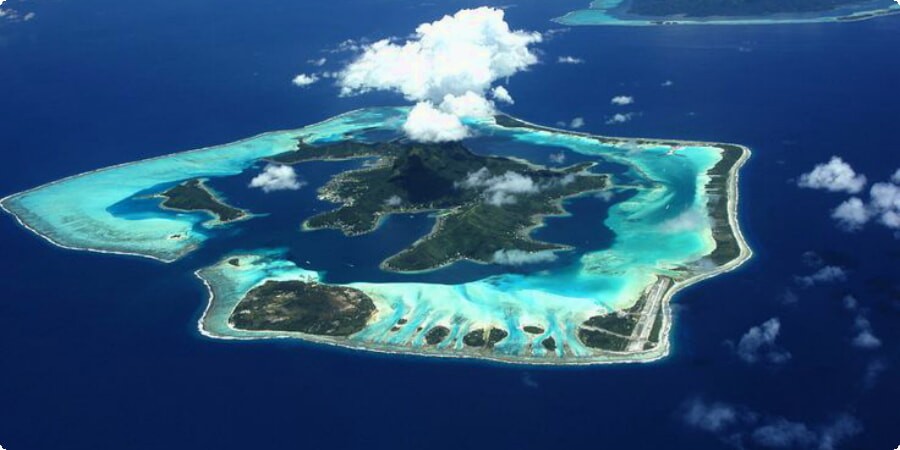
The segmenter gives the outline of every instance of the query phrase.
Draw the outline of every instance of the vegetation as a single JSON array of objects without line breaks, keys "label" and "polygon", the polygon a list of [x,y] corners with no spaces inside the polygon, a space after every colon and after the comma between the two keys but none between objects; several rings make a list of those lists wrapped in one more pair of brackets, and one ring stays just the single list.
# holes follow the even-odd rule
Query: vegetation
[{"label": "vegetation", "polygon": [[375,311],[375,305],[367,295],[357,289],[291,280],[289,281],[269,281],[249,291],[236,307],[230,319],[230,323],[237,328],[248,330],[271,330],[297,332],[327,336],[348,336],[362,330]]},{"label": "vegetation", "polygon": [[482,329],[472,330],[463,337],[464,344],[471,347],[492,347],[504,339],[508,336],[508,332],[504,330],[496,328],[492,328],[486,332]]},{"label": "vegetation", "polygon": [[740,247],[729,220],[728,187],[731,170],[741,157],[744,151],[741,147],[730,145],[723,145],[719,147],[723,150],[722,158],[708,173],[710,180],[706,187],[709,199],[707,209],[709,213],[712,225],[712,234],[717,246],[709,257],[716,265],[723,265],[740,256]]},{"label": "vegetation", "polygon": [[863,3],[863,0],[631,0],[627,13],[648,16],[670,16],[683,15],[689,17],[729,16],[758,16],[782,13],[799,13],[825,11],[842,6]]},{"label": "vegetation", "polygon": [[427,344],[431,345],[435,345],[441,342],[446,339],[450,332],[448,328],[441,326],[436,326],[428,331],[425,335],[425,340]]},{"label": "vegetation", "polygon": [[192,179],[178,185],[160,194],[165,199],[162,203],[163,207],[175,210],[191,212],[198,211],[206,212],[224,223],[237,220],[247,216],[245,212],[224,203],[220,200],[206,187],[201,179]]},{"label": "vegetation", "polygon": [[[539,223],[543,216],[564,213],[559,201],[563,198],[605,188],[607,176],[587,173],[592,163],[583,163],[561,169],[540,168],[509,158],[476,155],[459,143],[432,144],[394,143],[372,145],[341,143],[322,147],[302,148],[293,153],[305,153],[305,157],[280,155],[278,161],[306,161],[318,158],[381,156],[380,163],[370,168],[342,173],[331,180],[321,191],[323,198],[343,205],[339,208],[310,218],[304,223],[307,229],[335,228],[349,235],[358,235],[374,230],[383,215],[402,212],[437,211],[441,215],[431,233],[383,263],[384,268],[397,271],[415,271],[431,269],[463,259],[492,263],[496,251],[513,250],[532,252],[565,249],[560,245],[536,241],[528,237],[528,230]],[[497,185],[509,176],[521,189],[507,192]]]}]

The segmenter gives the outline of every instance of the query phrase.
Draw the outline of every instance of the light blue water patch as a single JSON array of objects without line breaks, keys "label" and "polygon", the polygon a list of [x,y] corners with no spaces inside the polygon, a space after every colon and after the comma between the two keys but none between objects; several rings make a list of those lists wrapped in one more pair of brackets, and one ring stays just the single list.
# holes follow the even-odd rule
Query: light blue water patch
[{"label": "light blue water patch", "polygon": [[[564,150],[602,160],[616,168],[613,187],[633,194],[619,196],[598,228],[612,230],[613,244],[601,249],[589,249],[567,262],[526,274],[508,273],[457,284],[413,282],[352,282],[344,284],[367,293],[376,304],[377,312],[366,328],[348,339],[348,345],[393,351],[434,352],[424,340],[425,331],[441,325],[451,333],[437,350],[449,353],[463,349],[462,337],[475,330],[503,329],[509,334],[492,349],[499,355],[521,358],[541,358],[552,355],[579,358],[598,358],[597,351],[585,347],[578,337],[579,325],[592,316],[631,307],[658,278],[700,260],[715,249],[707,211],[707,172],[721,159],[723,150],[715,146],[647,143],[625,140],[607,141],[595,137],[539,128],[504,128],[489,120],[467,120],[479,136],[503,139],[528,148],[532,156]],[[200,215],[147,211],[134,195],[192,178],[230,177],[244,171],[260,159],[295,149],[299,138],[311,142],[333,142],[358,136],[393,136],[401,127],[407,110],[399,107],[356,111],[306,128],[265,134],[235,143],[126,164],[68,178],[5,199],[3,205],[30,228],[63,246],[135,254],[171,261],[202,245],[210,236],[197,227]],[[239,264],[231,264],[231,256],[197,273],[206,281],[214,297],[201,323],[203,331],[214,336],[243,338],[291,336],[322,341],[328,339],[291,333],[246,331],[231,328],[227,322],[235,306],[249,290],[268,280],[323,281],[323,274],[296,264],[313,258],[298,247],[287,259],[284,251],[262,250],[235,255]],[[550,337],[560,346],[552,353],[539,344]],[[528,324],[546,330],[539,337],[523,331]],[[402,318],[407,325],[394,329]]]},{"label": "light blue water patch", "polygon": [[209,236],[195,228],[198,218],[195,214],[117,215],[110,211],[111,207],[157,185],[172,184],[193,178],[230,176],[242,172],[259,159],[292,150],[296,147],[298,137],[313,140],[335,140],[344,138],[347,133],[361,129],[378,129],[392,115],[402,114],[402,110],[378,109],[344,115],[303,129],[267,133],[237,142],[106,168],[57,181],[4,199],[3,207],[14,214],[26,226],[60,246],[106,252],[132,254],[168,261],[176,260],[201,245]]},{"label": "light blue water patch", "polygon": [[624,0],[594,0],[588,8],[571,12],[553,21],[561,24],[573,26],[651,26],[664,24],[679,25],[771,25],[834,22],[865,19],[900,13],[900,6],[892,0],[872,0],[852,5],[846,5],[826,11],[803,13],[791,13],[775,14],[758,17],[720,17],[696,18],[674,17],[650,17],[628,14],[623,11]]}]

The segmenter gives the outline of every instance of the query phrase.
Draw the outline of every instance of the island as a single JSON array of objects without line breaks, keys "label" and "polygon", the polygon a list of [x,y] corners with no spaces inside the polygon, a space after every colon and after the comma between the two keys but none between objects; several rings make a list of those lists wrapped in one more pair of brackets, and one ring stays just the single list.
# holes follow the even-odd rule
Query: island
[{"label": "island", "polygon": [[343,142],[316,147],[305,145],[293,152],[276,156],[273,160],[294,163],[319,159],[370,157],[375,154],[381,155],[378,163],[363,169],[341,173],[321,189],[321,198],[343,206],[307,219],[303,225],[306,230],[329,228],[338,229],[350,236],[368,233],[376,228],[380,218],[390,214],[421,212],[434,212],[440,215],[431,232],[400,253],[390,257],[382,263],[383,269],[404,272],[431,270],[462,260],[490,263],[506,252],[542,252],[565,250],[566,246],[538,241],[529,237],[529,231],[540,225],[543,217],[565,213],[561,203],[563,199],[604,189],[609,177],[590,173],[593,163],[578,164],[562,169],[551,169],[508,158],[476,155],[460,143],[424,144],[410,142],[390,143],[375,146]]},{"label": "island", "polygon": [[[683,288],[737,268],[752,256],[738,224],[739,174],[751,151],[738,144],[646,138],[598,136],[546,127],[501,114],[469,123],[473,136],[456,143],[422,143],[408,140],[400,127],[409,108],[372,108],[355,111],[298,129],[267,133],[237,142],[173,154],[84,173],[6,197],[0,205],[26,229],[64,248],[142,256],[171,263],[203,247],[206,262],[194,272],[209,291],[207,306],[197,325],[202,335],[224,339],[292,339],[359,350],[438,357],[474,358],[516,364],[599,364],[656,361],[670,353],[671,299]],[[262,214],[251,222],[239,220],[248,214],[223,201],[248,180],[269,164],[291,164],[300,176],[306,170],[319,174],[317,184],[246,206]],[[203,212],[227,227],[210,227],[197,215],[183,212]],[[224,194],[210,190],[207,181],[239,180],[215,184]],[[570,162],[549,164],[551,154]],[[292,205],[290,211],[275,211],[279,204]],[[164,199],[151,205],[148,194]]]},{"label": "island", "polygon": [[700,24],[717,25],[742,24],[777,24],[854,21],[900,13],[900,6],[892,0],[748,0],[742,1],[720,0],[595,0],[588,9],[571,12],[554,20],[565,25],[686,25]]},{"label": "island", "polygon": [[172,210],[188,212],[205,212],[214,218],[214,224],[223,224],[247,218],[248,212],[229,205],[219,198],[206,186],[203,179],[191,179],[177,185],[159,194],[163,199],[161,206]]}]

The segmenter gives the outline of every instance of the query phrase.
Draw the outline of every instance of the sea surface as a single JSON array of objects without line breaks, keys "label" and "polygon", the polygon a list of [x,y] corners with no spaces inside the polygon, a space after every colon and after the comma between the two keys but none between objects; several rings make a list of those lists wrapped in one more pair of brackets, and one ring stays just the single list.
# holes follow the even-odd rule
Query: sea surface
[{"label": "sea surface", "polygon": [[[206,290],[191,272],[212,257],[202,251],[170,265],[137,258],[61,250],[33,236],[8,217],[0,218],[0,445],[7,449],[336,448],[519,448],[708,449],[731,448],[725,437],[685,425],[683,410],[692,399],[736,405],[762,416],[783,417],[815,428],[844,413],[856,417],[864,430],[839,448],[896,448],[900,322],[900,241],[875,224],[854,235],[839,231],[827,216],[847,196],[797,189],[795,177],[837,154],[874,181],[885,181],[900,165],[898,118],[900,63],[892,51],[900,46],[900,16],[856,23],[770,26],[612,28],[586,27],[555,34],[541,45],[543,64],[510,79],[508,88],[518,102],[504,111],[535,123],[551,125],[582,116],[586,131],[598,134],[737,142],[753,148],[753,159],[742,169],[740,220],[755,257],[737,271],[696,285],[676,295],[672,355],[652,364],[557,369],[379,355],[286,341],[230,342],[202,338],[195,325],[206,304]],[[141,3],[94,0],[43,3],[24,0],[15,5],[37,13],[31,22],[0,22],[0,152],[0,196],[81,172],[176,151],[224,143],[271,130],[297,128],[359,107],[404,105],[400,97],[382,93],[342,99],[327,81],[302,90],[289,83],[294,74],[317,70],[305,61],[327,56],[326,70],[337,70],[350,54],[322,52],[349,38],[403,36],[418,24],[478,3],[339,0],[327,2],[169,0]],[[746,364],[729,346],[754,326],[776,316],[782,325],[778,345],[792,354],[784,364]],[[543,31],[559,27],[548,20],[583,6],[584,0],[549,2],[527,0],[506,11],[512,27]],[[840,302],[848,293],[857,298],[882,346],[871,351],[853,347],[854,317]],[[805,251],[849,271],[848,281],[803,289],[794,278],[814,272]],[[430,218],[398,216],[389,228],[418,233],[430,227]],[[540,232],[603,243],[609,236],[577,236],[560,220]],[[636,104],[622,109],[609,104],[613,95],[634,95]],[[635,113],[628,123],[607,126],[605,122],[619,111]],[[381,255],[396,251],[397,241],[372,239]],[[242,180],[217,187],[237,199]],[[584,65],[556,64],[558,56],[582,57]],[[305,178],[326,177],[311,164],[302,168]],[[283,196],[255,200],[286,208]],[[874,363],[884,368],[874,380],[865,376]],[[797,300],[785,302],[787,289]]]}]

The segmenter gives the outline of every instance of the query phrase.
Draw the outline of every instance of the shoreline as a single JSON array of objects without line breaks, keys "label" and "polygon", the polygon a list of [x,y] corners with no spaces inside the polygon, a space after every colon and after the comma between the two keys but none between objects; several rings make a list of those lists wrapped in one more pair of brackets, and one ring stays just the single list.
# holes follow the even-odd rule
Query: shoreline
[{"label": "shoreline", "polygon": [[[204,283],[208,292],[207,305],[198,322],[198,330],[201,335],[215,339],[234,340],[285,339],[298,339],[309,342],[326,344],[348,349],[415,356],[469,359],[528,366],[568,366],[655,362],[669,355],[671,346],[670,335],[673,323],[670,301],[679,291],[702,281],[736,269],[752,257],[752,253],[742,233],[738,219],[739,187],[739,172],[751,155],[750,149],[742,145],[691,140],[684,140],[604,136],[544,126],[503,115],[514,122],[514,126],[501,125],[495,121],[488,126],[504,129],[513,129],[524,126],[539,131],[573,136],[594,140],[613,146],[627,144],[642,146],[696,146],[720,148],[724,152],[727,147],[740,148],[741,155],[728,170],[727,193],[727,212],[729,225],[740,250],[737,257],[710,271],[694,275],[681,281],[676,281],[661,295],[660,302],[662,324],[657,345],[647,350],[630,353],[598,350],[595,356],[513,356],[496,353],[464,352],[448,352],[435,347],[424,349],[404,347],[402,351],[388,345],[364,344],[350,340],[286,332],[245,331],[249,333],[261,333],[257,336],[239,336],[217,333],[206,329],[205,322],[216,299],[214,290],[208,279],[202,275],[203,268],[193,272]],[[165,263],[174,262],[196,249],[198,245],[186,247],[174,257],[166,258],[150,254],[65,245],[35,229],[16,211],[14,200],[19,197],[38,190],[74,179],[135,164],[203,151],[247,141],[274,134],[298,131],[303,128],[263,133],[231,143],[178,152],[110,166],[74,175],[0,198],[0,208],[14,217],[20,225],[57,247],[73,250],[83,250],[98,253],[144,257]],[[365,108],[347,112],[304,127],[312,127],[371,108]],[[658,275],[657,281],[647,286],[651,289],[660,279]],[[233,330],[226,320],[226,327]]]},{"label": "shoreline", "polygon": [[[893,5],[872,9],[863,9],[835,15],[826,15],[814,16],[815,12],[801,13],[775,13],[762,16],[710,16],[702,17],[648,16],[613,12],[621,5],[616,5],[609,8],[593,8],[596,1],[592,1],[587,7],[568,12],[561,16],[549,20],[560,25],[579,27],[600,26],[651,27],[662,26],[761,26],[819,24],[826,23],[852,23],[900,14],[900,7]],[[593,22],[589,20],[582,22],[572,19],[579,16],[593,14],[606,16]],[[848,7],[844,6],[824,11],[826,13]]]},{"label": "shoreline", "polygon": [[[568,356],[513,356],[475,351],[449,352],[435,348],[431,350],[409,347],[398,350],[387,345],[365,344],[346,338],[333,338],[294,332],[247,330],[235,329],[227,320],[225,325],[228,329],[245,333],[258,333],[258,336],[240,336],[216,333],[206,328],[206,320],[216,300],[215,292],[209,280],[203,276],[203,268],[193,273],[202,281],[208,292],[207,305],[197,323],[198,330],[201,335],[212,339],[244,341],[294,339],[315,344],[323,344],[354,351],[365,351],[382,354],[429,358],[448,358],[496,363],[514,366],[545,366],[568,367],[616,364],[644,364],[662,360],[670,354],[672,345],[670,337],[674,322],[670,305],[674,296],[682,290],[706,280],[737,269],[752,258],[753,253],[745,239],[738,220],[740,171],[749,159],[752,153],[748,147],[735,144],[721,144],[741,149],[741,155],[729,169],[727,187],[729,224],[740,251],[737,257],[714,269],[679,281],[674,280],[660,297],[658,309],[662,322],[656,347],[648,350],[630,353],[606,351],[595,356],[580,357]],[[657,276],[657,281],[648,286],[648,291],[664,280],[664,276]],[[689,141],[695,145],[700,142]],[[676,142],[670,139],[665,142]]]},{"label": "shoreline", "polygon": [[264,132],[228,143],[168,153],[162,155],[111,165],[72,175],[36,186],[26,190],[6,195],[0,199],[0,209],[15,218],[19,225],[43,239],[54,246],[68,250],[81,251],[104,254],[141,257],[168,264],[179,260],[196,249],[196,246],[189,247],[173,258],[165,258],[146,253],[109,250],[90,247],[71,246],[58,242],[52,237],[38,231],[23,220],[19,213],[12,210],[9,204],[17,198],[45,188],[61,184],[76,179],[107,171],[147,162],[165,159],[179,155],[185,155],[210,150],[227,145],[232,145],[250,141],[270,135],[295,131],[324,124],[330,121],[354,114],[372,108],[358,108],[353,110],[336,115],[302,127]]}]

